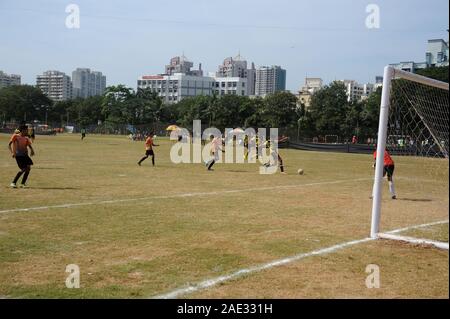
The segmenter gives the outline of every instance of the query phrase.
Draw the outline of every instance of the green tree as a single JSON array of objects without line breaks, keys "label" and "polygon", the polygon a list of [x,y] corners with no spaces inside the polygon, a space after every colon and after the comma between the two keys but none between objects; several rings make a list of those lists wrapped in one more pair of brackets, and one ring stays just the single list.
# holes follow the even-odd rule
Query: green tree
[{"label": "green tree", "polygon": [[105,120],[102,113],[102,108],[103,96],[92,96],[94,97],[89,97],[85,99],[80,99],[75,102],[73,107],[72,112],[76,114],[76,119],[77,124],[81,127],[85,127],[89,125],[96,125],[99,120],[103,122]]},{"label": "green tree", "polygon": [[334,82],[314,94],[311,100],[311,105],[309,111],[310,120],[313,124],[315,133],[319,135],[328,135],[333,134],[346,135],[345,130],[343,131],[342,125],[346,120],[346,113],[350,108],[349,104],[347,100],[346,89],[343,83],[338,82]]},{"label": "green tree", "polygon": [[102,103],[102,114],[104,117],[107,125],[111,125],[128,124],[134,117],[132,108],[130,108],[130,104],[127,104],[128,101],[133,98],[134,94],[134,90],[123,85],[119,85],[117,86],[113,86],[107,87],[104,96]]},{"label": "green tree", "polygon": [[277,93],[269,95],[264,99],[264,106],[261,112],[262,116],[263,124],[268,127],[276,128],[280,128],[295,127],[297,123],[298,118],[297,113],[297,100],[296,96],[291,93],[287,92],[277,92]]},{"label": "green tree", "polygon": [[250,127],[257,128],[265,126],[263,119],[264,99],[260,97],[254,98],[248,98],[244,101],[244,105],[241,106],[242,110],[242,118],[246,117],[242,125],[246,128]]},{"label": "green tree", "polygon": [[218,99],[214,100],[212,104],[213,108],[212,126],[216,127],[221,130],[225,130],[227,128],[233,128],[241,126],[244,124],[244,120],[241,118],[240,113],[241,106],[245,98],[239,96],[233,95],[226,95]]},{"label": "green tree", "polygon": [[361,114],[363,106],[363,102],[351,102],[346,105],[345,116],[341,124],[340,131],[340,135],[343,140],[350,141],[353,135],[359,136],[361,132]]},{"label": "green tree", "polygon": [[444,82],[449,83],[449,69],[448,65],[443,67],[432,67],[417,71],[417,74],[424,76]]},{"label": "green tree", "polygon": [[28,85],[18,85],[16,86],[7,87],[0,90],[0,118],[3,122],[10,121],[25,121],[29,122],[38,121],[44,122],[45,120],[46,114],[52,105],[52,101],[42,93],[41,89]]},{"label": "green tree", "polygon": [[380,86],[378,89],[369,96],[367,100],[362,103],[361,117],[361,128],[360,137],[375,137],[378,131],[379,117],[381,101],[382,89]]},{"label": "green tree", "polygon": [[182,126],[188,128],[192,128],[192,124],[194,120],[201,120],[204,125],[210,125],[213,120],[215,115],[214,113],[216,109],[214,105],[216,97],[202,96],[195,96],[197,97],[186,98],[182,100],[176,105],[177,111],[176,113],[179,114],[179,118],[177,122]]},{"label": "green tree", "polygon": [[134,97],[129,99],[127,102],[128,108],[132,116],[132,124],[152,124],[156,122],[161,122],[163,115],[163,104],[162,100],[157,93],[152,91],[152,90],[148,88],[146,89],[138,89]]}]

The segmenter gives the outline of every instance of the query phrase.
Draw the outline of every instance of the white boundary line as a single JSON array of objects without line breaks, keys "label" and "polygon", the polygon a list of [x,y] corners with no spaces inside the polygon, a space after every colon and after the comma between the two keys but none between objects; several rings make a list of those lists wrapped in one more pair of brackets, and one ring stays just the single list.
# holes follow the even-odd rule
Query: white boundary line
[{"label": "white boundary line", "polygon": [[397,234],[402,232],[416,229],[423,228],[440,225],[449,223],[449,220],[442,220],[444,221],[434,222],[432,223],[415,226],[408,227],[399,229],[392,231],[386,233],[388,234]]},{"label": "white boundary line", "polygon": [[445,221],[437,222],[433,223],[410,227],[396,230],[386,233],[379,233],[378,238],[384,239],[401,241],[408,242],[413,244],[426,245],[431,245],[436,247],[440,249],[449,250],[449,243],[442,242],[425,239],[406,236],[400,236],[396,234],[406,231],[411,230],[444,224],[448,224],[449,220]]},{"label": "white boundary line", "polygon": [[262,191],[275,190],[306,187],[337,184],[361,181],[371,180],[374,178],[360,178],[362,179],[343,180],[319,182],[313,183],[266,187],[241,189],[225,190],[208,192],[184,193],[162,196],[157,196],[137,198],[114,200],[107,200],[78,203],[61,204],[57,205],[23,208],[19,208],[3,210],[0,210],[0,214],[19,212],[39,211],[60,208],[70,208],[83,206],[104,205],[122,203],[141,201],[152,200],[165,199],[182,198],[204,196],[209,196],[231,194],[245,192]]},{"label": "white boundary line", "polygon": [[[328,254],[348,247],[376,240],[372,238],[365,238],[358,240],[350,241],[307,253],[300,254],[290,257],[274,261],[257,266],[242,269],[230,274],[210,279],[205,280],[194,285],[174,290],[168,293],[151,297],[153,299],[174,299],[184,295],[192,293],[212,287],[224,282],[232,280],[243,276],[252,273],[284,265],[304,259],[308,257]],[[392,231],[389,234],[420,228],[432,226],[450,222],[448,220],[432,223],[412,226]]]},{"label": "white boundary line", "polygon": [[400,241],[413,244],[422,245],[434,246],[437,248],[445,250],[449,250],[449,243],[441,242],[425,239],[417,238],[406,236],[393,235],[391,234],[379,233],[377,238],[391,240]]}]

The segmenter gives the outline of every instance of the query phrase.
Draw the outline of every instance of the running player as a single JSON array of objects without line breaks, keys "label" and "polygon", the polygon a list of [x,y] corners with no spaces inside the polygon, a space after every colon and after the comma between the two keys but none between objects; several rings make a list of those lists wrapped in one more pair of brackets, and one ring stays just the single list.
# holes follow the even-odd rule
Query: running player
[{"label": "running player", "polygon": [[249,151],[249,139],[248,135],[245,135],[244,140],[244,160],[247,160],[248,159]]},{"label": "running player", "polygon": [[[269,162],[263,165],[267,167],[269,167],[273,165],[271,164],[277,162],[279,166],[280,170],[282,174],[285,174],[283,160],[278,151],[278,149],[275,149],[270,141],[267,141],[265,144],[267,148],[269,148],[270,155]],[[277,142],[283,142],[287,140],[288,139],[283,137]]]},{"label": "running player", "polygon": [[84,139],[86,136],[86,130],[87,129],[83,128],[81,130],[81,140],[85,140]]},{"label": "running player", "polygon": [[138,163],[139,166],[141,166],[142,162],[146,160],[149,156],[152,156],[152,165],[155,166],[155,155],[153,150],[153,146],[154,147],[160,146],[155,144],[154,145],[153,137],[154,135],[152,131],[148,136],[145,143],[145,147],[146,151],[145,155]]},{"label": "running player", "polygon": [[[387,150],[385,150],[384,159],[384,166],[383,177],[387,176],[389,184],[389,188],[391,195],[391,199],[396,200],[397,199],[393,178],[395,168],[395,164],[391,156]],[[373,168],[377,167],[376,166],[377,152],[376,150],[373,155],[375,163],[373,164]]]},{"label": "running player", "polygon": [[17,183],[21,176],[23,175],[22,181],[20,186],[23,188],[27,188],[26,184],[33,162],[28,155],[28,148],[30,148],[31,152],[30,156],[34,156],[35,152],[31,145],[32,143],[28,136],[28,130],[27,126],[20,126],[20,134],[13,134],[9,143],[8,147],[11,153],[12,157],[16,159],[17,164],[20,170],[15,177],[13,181],[9,186],[13,188],[17,188]]},{"label": "running player", "polygon": [[212,168],[215,163],[219,160],[219,152],[222,151],[223,151],[222,144],[222,138],[220,137],[214,137],[211,143],[211,153],[213,157],[213,159],[206,163],[206,164],[208,171],[212,171],[213,170]]}]

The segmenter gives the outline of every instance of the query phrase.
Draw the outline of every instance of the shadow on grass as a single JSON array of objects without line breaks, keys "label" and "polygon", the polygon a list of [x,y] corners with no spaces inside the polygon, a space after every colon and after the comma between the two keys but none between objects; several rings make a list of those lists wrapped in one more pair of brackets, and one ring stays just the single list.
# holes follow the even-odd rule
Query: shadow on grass
[{"label": "shadow on grass", "polygon": [[400,198],[397,200],[403,201],[418,202],[431,202],[434,200],[428,199],[418,199],[404,198]]},{"label": "shadow on grass", "polygon": [[252,171],[246,171],[242,170],[244,171],[234,170],[227,170],[224,172],[231,173],[247,173],[251,174],[249,173],[253,174],[256,172]]},{"label": "shadow on grass", "polygon": [[81,188],[65,187],[29,187],[29,189],[40,190],[78,190]]}]

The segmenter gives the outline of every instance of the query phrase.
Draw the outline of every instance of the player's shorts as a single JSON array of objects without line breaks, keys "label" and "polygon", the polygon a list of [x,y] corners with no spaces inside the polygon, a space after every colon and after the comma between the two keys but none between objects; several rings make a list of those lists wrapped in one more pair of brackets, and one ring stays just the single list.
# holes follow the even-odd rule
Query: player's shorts
[{"label": "player's shorts", "polygon": [[27,155],[23,156],[15,156],[17,164],[20,169],[24,169],[28,167],[26,166],[30,166],[33,165],[33,160],[32,162],[31,158]]},{"label": "player's shorts", "polygon": [[388,166],[384,166],[384,170],[383,177],[387,176],[386,175],[390,178],[393,177],[394,173],[395,167],[394,165],[390,165]]},{"label": "player's shorts", "polygon": [[145,152],[146,156],[154,156],[154,151],[152,150],[146,150],[146,154]]}]

